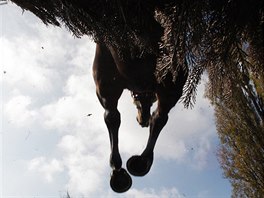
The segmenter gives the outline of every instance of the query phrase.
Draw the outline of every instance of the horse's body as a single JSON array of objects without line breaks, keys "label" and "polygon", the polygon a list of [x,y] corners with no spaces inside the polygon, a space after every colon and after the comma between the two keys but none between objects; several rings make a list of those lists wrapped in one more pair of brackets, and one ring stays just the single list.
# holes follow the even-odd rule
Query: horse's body
[{"label": "horse's body", "polygon": [[[99,100],[105,111],[104,118],[109,132],[111,147],[111,151],[110,164],[113,170],[110,183],[113,190],[117,192],[124,192],[130,188],[132,181],[126,170],[122,168],[122,161],[119,153],[118,142],[118,130],[121,122],[120,118],[120,114],[117,108],[118,101],[124,89],[129,89],[132,93],[133,99],[138,111],[137,120],[142,127],[146,127],[150,124],[150,132],[147,146],[140,156],[134,156],[129,159],[127,163],[127,169],[132,175],[139,176],[143,176],[149,172],[153,161],[153,152],[155,144],[160,132],[167,122],[170,109],[174,107],[177,102],[182,95],[183,87],[187,78],[187,71],[179,70],[177,79],[174,81],[169,73],[161,83],[158,83],[155,77],[156,61],[157,57],[154,55],[147,55],[142,58],[130,58],[120,59],[115,50],[102,44],[97,44],[95,57],[93,67],[93,74],[96,86],[96,92]],[[156,99],[158,103],[157,108],[153,113],[150,117],[150,108]]]}]

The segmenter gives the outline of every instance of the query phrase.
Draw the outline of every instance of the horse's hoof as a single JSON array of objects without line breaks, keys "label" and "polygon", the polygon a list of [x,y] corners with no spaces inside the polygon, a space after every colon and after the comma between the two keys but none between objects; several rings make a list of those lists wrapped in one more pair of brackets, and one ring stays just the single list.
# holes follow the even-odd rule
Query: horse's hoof
[{"label": "horse's hoof", "polygon": [[130,176],[125,169],[121,168],[122,169],[114,170],[113,171],[111,175],[110,184],[110,185],[113,191],[117,192],[118,193],[122,193],[127,191],[132,185],[132,180]]},{"label": "horse's hoof", "polygon": [[127,169],[129,172],[131,174],[135,176],[143,176],[147,174],[149,172],[153,162],[153,158],[149,158],[140,156],[132,156],[127,162]]}]

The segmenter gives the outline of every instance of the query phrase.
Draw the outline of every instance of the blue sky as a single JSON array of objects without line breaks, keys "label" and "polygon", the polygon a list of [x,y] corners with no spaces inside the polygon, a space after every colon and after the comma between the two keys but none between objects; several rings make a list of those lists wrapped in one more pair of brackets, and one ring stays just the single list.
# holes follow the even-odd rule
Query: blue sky
[{"label": "blue sky", "polygon": [[[133,177],[133,186],[128,192],[121,194],[113,193],[109,186],[109,177],[111,170],[109,166],[109,159],[110,149],[107,130],[103,120],[103,110],[98,101],[95,94],[95,87],[92,79],[91,70],[94,55],[95,45],[87,36],[80,39],[74,38],[65,28],[48,27],[28,11],[23,14],[21,8],[11,4],[0,6],[0,15],[1,39],[0,43],[1,83],[2,122],[1,133],[1,190],[3,198],[16,197],[63,197],[67,191],[74,197],[142,197],[203,198],[217,197],[225,198],[231,196],[231,188],[228,180],[224,179],[215,155],[219,144],[214,124],[213,110],[208,101],[203,98],[203,83],[199,86],[196,106],[192,109],[184,109],[183,104],[178,104],[169,114],[169,122],[162,131],[155,150],[155,161],[149,174],[144,177]],[[131,155],[140,154],[146,144],[148,129],[143,129],[136,123],[136,109],[132,102],[129,92],[125,91],[120,100],[119,106],[122,122],[120,130],[120,149],[124,164]]]}]

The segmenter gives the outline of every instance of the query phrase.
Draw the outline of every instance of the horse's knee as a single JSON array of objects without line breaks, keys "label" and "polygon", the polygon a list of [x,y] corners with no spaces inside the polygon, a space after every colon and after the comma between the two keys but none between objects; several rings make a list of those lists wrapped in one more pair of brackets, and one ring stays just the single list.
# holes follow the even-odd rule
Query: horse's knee
[{"label": "horse's knee", "polygon": [[121,123],[120,114],[118,110],[105,110],[104,117],[105,123],[106,123],[108,127],[119,127],[120,123]]},{"label": "horse's knee", "polygon": [[168,120],[168,112],[160,111],[159,112],[158,110],[154,112],[151,118],[151,127],[154,127],[159,129],[160,130],[165,126]]}]

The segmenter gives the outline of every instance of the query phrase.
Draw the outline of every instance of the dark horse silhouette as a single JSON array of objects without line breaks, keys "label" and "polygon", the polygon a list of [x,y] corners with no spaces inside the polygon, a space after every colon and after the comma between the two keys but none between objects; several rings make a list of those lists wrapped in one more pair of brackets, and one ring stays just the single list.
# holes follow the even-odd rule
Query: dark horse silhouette
[{"label": "dark horse silhouette", "polygon": [[[187,72],[182,69],[179,69],[177,78],[174,82],[171,74],[167,74],[160,84],[155,77],[155,72],[157,59],[157,55],[151,54],[147,55],[142,58],[137,58],[125,57],[125,59],[121,59],[113,48],[100,43],[96,47],[96,52],[93,67],[93,75],[96,86],[96,93],[101,104],[105,110],[104,119],[109,132],[111,148],[110,164],[113,170],[111,177],[110,184],[111,188],[116,192],[125,192],[132,186],[132,179],[122,166],[122,162],[118,146],[118,132],[121,121],[119,112],[117,108],[118,101],[124,89],[130,89],[134,102],[138,110],[137,120],[142,127],[150,126],[149,138],[145,149],[140,156],[132,156],[127,162],[127,169],[129,173],[135,176],[145,176],[149,171],[153,162],[153,151],[158,137],[162,129],[167,122],[169,112],[175,105],[182,95],[184,85],[187,78]],[[150,116],[150,108],[155,100],[157,100],[157,109]]]}]

